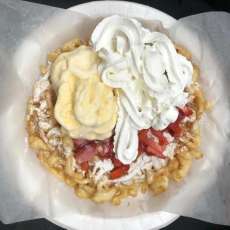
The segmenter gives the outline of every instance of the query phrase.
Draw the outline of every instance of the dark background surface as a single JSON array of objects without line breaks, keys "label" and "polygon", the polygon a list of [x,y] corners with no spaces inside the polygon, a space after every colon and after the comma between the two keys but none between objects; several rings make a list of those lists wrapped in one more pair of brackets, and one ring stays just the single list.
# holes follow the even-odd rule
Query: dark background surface
[{"label": "dark background surface", "polygon": [[[139,3],[151,6],[164,12],[174,17],[175,18],[179,18],[203,12],[212,11],[225,11],[230,12],[230,0],[138,0],[134,1],[130,0],[130,1]],[[83,3],[88,2],[90,2],[86,0],[26,0],[26,1],[49,5],[62,8],[66,8]]]},{"label": "dark background surface", "polygon": [[[135,2],[137,2],[151,6],[167,13],[175,18],[179,18],[203,12],[212,11],[225,11],[230,12],[230,0],[141,0]],[[216,225],[197,220],[190,218],[184,217],[180,217],[179,219],[167,227],[161,230],[230,230],[230,226],[226,226]],[[51,223],[44,219],[39,219],[30,221],[17,223],[8,225],[3,225],[0,221],[0,230],[63,230],[63,229]],[[27,1],[38,3],[64,8],[67,8],[79,4],[87,2],[83,0],[29,0]]]}]

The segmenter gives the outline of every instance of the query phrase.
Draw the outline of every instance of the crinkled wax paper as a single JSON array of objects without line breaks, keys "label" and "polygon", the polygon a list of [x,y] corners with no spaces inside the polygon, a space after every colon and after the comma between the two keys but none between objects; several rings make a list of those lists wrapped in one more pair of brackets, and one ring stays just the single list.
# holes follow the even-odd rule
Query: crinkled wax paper
[{"label": "crinkled wax paper", "polygon": [[[74,37],[88,39],[98,19],[88,17],[78,13],[65,10],[18,1],[8,1],[0,0],[0,65],[1,69],[0,80],[0,147],[0,219],[6,223],[41,217],[46,217],[50,219],[64,219],[71,221],[75,220],[78,227],[84,229],[99,229],[108,228],[108,223],[110,229],[126,229],[130,227],[134,229],[150,229],[152,213],[160,210],[189,216],[221,224],[230,224],[230,158],[228,133],[230,127],[229,123],[230,113],[229,104],[230,88],[230,15],[226,13],[220,13],[214,12],[196,15],[181,19],[170,28],[169,33],[173,40],[186,46],[194,54],[194,61],[201,67],[201,82],[208,99],[215,102],[214,110],[203,117],[201,122],[202,134],[202,150],[204,154],[204,158],[198,161],[194,161],[191,171],[185,180],[178,184],[172,183],[169,190],[160,196],[142,195],[134,199],[129,199],[119,207],[108,204],[99,205],[87,200],[81,200],[75,196],[73,190],[48,173],[42,167],[31,150],[28,149],[24,124],[24,118],[27,98],[31,93],[32,85],[39,76],[38,68],[40,64],[45,63],[46,55],[49,51]],[[112,220],[114,225],[111,225],[107,220]],[[149,20],[147,24],[152,24]]]}]

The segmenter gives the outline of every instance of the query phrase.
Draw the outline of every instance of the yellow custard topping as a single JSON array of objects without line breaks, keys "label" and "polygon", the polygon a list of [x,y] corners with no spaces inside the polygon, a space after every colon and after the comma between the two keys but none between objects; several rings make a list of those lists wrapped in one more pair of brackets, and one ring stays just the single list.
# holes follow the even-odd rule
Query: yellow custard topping
[{"label": "yellow custard topping", "polygon": [[85,46],[81,46],[73,51],[61,54],[52,65],[51,76],[51,80],[57,95],[57,99],[54,110],[56,119],[69,134],[73,138],[83,138],[91,140],[102,140],[111,136],[117,120],[117,100],[112,89],[104,84],[100,79],[97,72],[97,67],[100,61],[95,51],[89,47]]}]

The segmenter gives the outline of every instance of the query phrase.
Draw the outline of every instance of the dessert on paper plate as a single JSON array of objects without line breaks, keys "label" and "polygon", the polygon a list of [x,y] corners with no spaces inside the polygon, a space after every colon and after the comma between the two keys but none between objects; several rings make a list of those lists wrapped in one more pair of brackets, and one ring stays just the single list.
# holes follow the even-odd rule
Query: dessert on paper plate
[{"label": "dessert on paper plate", "polygon": [[139,192],[151,191],[156,195],[167,190],[170,180],[180,182],[188,173],[192,164],[192,160],[201,158],[202,154],[199,150],[200,138],[198,122],[206,108],[207,104],[198,81],[199,77],[199,68],[192,61],[191,53],[181,46],[174,44],[165,33],[144,28],[140,22],[134,19],[115,15],[104,19],[98,24],[91,35],[90,41],[81,41],[77,39],[68,42],[61,47],[48,54],[48,61],[46,66],[41,66],[41,78],[34,83],[33,94],[28,103],[27,118],[27,126],[29,145],[36,153],[38,158],[46,168],[64,181],[73,188],[77,196],[90,199],[96,202],[111,202],[116,205],[121,203],[122,199],[131,196],[137,196]]}]

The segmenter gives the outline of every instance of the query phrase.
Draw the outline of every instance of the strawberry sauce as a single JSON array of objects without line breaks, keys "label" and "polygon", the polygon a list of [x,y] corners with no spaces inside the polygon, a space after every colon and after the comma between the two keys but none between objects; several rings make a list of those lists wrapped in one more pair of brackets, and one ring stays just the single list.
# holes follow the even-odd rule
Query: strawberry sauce
[{"label": "strawberry sauce", "polygon": [[[78,164],[80,164],[82,170],[87,172],[89,169],[89,162],[95,157],[93,156],[97,156],[102,160],[109,159],[113,162],[114,168],[109,174],[110,179],[115,179],[127,174],[129,169],[129,165],[123,164],[120,160],[116,158],[113,149],[114,134],[113,136],[107,139],[101,141],[97,140],[92,141],[84,139],[74,139],[74,146],[75,158]],[[146,153],[147,155],[151,155],[163,159],[167,158],[163,154],[166,147],[169,143],[167,139],[163,134],[166,132],[170,133],[175,139],[179,138],[182,134],[183,131],[181,127],[181,123],[184,118],[192,114],[192,110],[187,106],[178,109],[179,113],[177,120],[173,123],[172,123],[165,129],[161,131],[152,128],[140,130],[138,133],[139,144],[138,149],[138,154]]]}]

